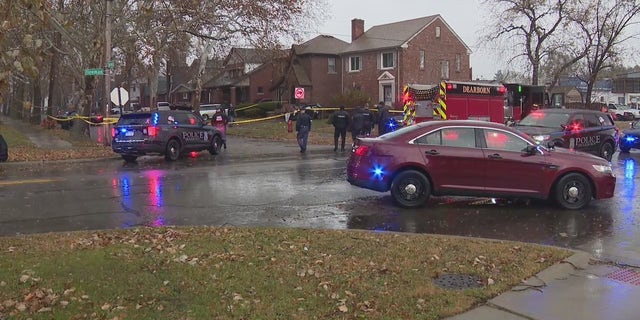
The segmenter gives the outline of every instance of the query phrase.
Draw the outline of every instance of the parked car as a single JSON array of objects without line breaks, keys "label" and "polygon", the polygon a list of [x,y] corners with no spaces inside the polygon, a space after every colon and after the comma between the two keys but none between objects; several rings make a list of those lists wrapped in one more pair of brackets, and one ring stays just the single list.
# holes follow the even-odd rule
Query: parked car
[{"label": "parked car", "polygon": [[632,149],[640,149],[640,121],[635,121],[630,124],[630,128],[623,131],[619,140],[619,146],[620,152],[627,153]]},{"label": "parked car", "polygon": [[550,142],[556,147],[562,147],[590,153],[610,161],[616,149],[619,133],[612,118],[609,114],[599,111],[575,109],[540,109],[532,112],[514,125],[514,128],[529,135],[538,143],[547,146]]},{"label": "parked car", "polygon": [[112,150],[121,155],[126,162],[134,162],[140,156],[150,154],[164,155],[165,159],[169,161],[176,161],[180,155],[189,152],[207,150],[213,155],[218,154],[226,141],[226,135],[216,128],[207,124],[199,115],[189,111],[179,110],[127,113],[122,115],[112,130]]},{"label": "parked car", "polygon": [[640,111],[636,109],[632,109],[625,105],[621,104],[616,104],[610,103],[607,107],[608,113],[612,116],[614,120],[623,121],[633,120],[636,118],[640,118]]},{"label": "parked car", "polygon": [[222,104],[203,104],[199,106],[201,107],[199,112],[202,117],[204,120],[208,120],[212,118],[217,112],[223,108]]},{"label": "parked car", "polygon": [[395,205],[411,208],[423,205],[431,195],[456,195],[513,198],[529,198],[552,199],[561,207],[567,209],[582,209],[593,199],[613,198],[616,178],[607,160],[582,152],[560,148],[548,148],[538,144],[526,134],[501,124],[474,120],[446,120],[424,122],[402,128],[375,138],[358,138],[348,160],[347,169],[347,181],[352,185],[383,192],[390,191]]}]

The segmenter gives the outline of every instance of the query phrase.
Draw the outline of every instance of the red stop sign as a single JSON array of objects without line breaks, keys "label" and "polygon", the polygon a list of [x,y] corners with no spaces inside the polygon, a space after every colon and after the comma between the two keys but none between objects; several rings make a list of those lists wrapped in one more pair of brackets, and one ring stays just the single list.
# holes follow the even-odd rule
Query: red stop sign
[{"label": "red stop sign", "polygon": [[304,89],[305,88],[301,88],[297,87],[296,89],[295,87],[294,98],[297,99],[304,99],[305,94]]}]

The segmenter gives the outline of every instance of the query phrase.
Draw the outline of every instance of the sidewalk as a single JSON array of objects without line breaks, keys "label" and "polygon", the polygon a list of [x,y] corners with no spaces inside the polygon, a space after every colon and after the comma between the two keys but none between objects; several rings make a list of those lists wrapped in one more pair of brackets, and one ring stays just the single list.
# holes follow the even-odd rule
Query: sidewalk
[{"label": "sidewalk", "polygon": [[449,320],[486,320],[505,319],[512,320],[532,319],[541,320],[570,319],[593,320],[623,320],[640,319],[640,270],[635,268],[623,268],[610,264],[606,264],[592,258],[588,253],[578,252],[564,261],[544,270],[535,276],[526,280],[522,286],[517,286],[493,299],[481,306],[465,313],[449,318]]},{"label": "sidewalk", "polygon": [[52,149],[56,150],[63,149],[68,149],[72,147],[72,144],[54,135],[49,134],[46,130],[41,128],[19,120],[13,119],[7,116],[0,114],[0,124],[4,124],[15,128],[21,131],[33,143],[39,148]]}]

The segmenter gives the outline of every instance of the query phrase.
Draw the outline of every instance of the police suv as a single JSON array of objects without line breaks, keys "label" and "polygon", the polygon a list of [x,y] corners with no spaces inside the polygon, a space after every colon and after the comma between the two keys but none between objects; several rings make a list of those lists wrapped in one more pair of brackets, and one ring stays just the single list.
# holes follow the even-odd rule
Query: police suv
[{"label": "police suv", "polygon": [[176,110],[127,113],[122,115],[112,130],[112,150],[121,155],[126,162],[134,162],[139,156],[151,154],[164,155],[166,160],[171,161],[177,160],[181,154],[197,151],[207,150],[213,155],[218,154],[226,141],[226,137],[224,133],[214,127],[209,125],[198,115],[190,111]]},{"label": "police suv", "polygon": [[545,146],[556,146],[589,153],[599,156],[610,161],[617,145],[619,133],[610,114],[592,110],[570,109],[541,109],[533,111],[513,126],[518,130],[527,134],[539,143]]}]

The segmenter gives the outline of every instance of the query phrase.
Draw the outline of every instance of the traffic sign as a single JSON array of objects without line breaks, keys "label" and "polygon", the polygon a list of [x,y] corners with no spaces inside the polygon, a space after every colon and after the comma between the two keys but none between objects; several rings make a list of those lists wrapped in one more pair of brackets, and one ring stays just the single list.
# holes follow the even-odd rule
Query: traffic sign
[{"label": "traffic sign", "polygon": [[85,76],[89,76],[104,75],[104,69],[100,68],[94,68],[92,69],[85,69]]},{"label": "traffic sign", "polygon": [[129,96],[127,90],[121,87],[117,87],[112,90],[110,94],[111,102],[115,104],[117,106],[123,106],[128,102],[129,98]]},{"label": "traffic sign", "polygon": [[108,61],[107,63],[107,67],[111,70],[113,70],[115,67],[115,62],[113,61]]},{"label": "traffic sign", "polygon": [[304,99],[305,93],[304,88],[300,87],[296,87],[294,93],[294,98],[297,99]]}]

